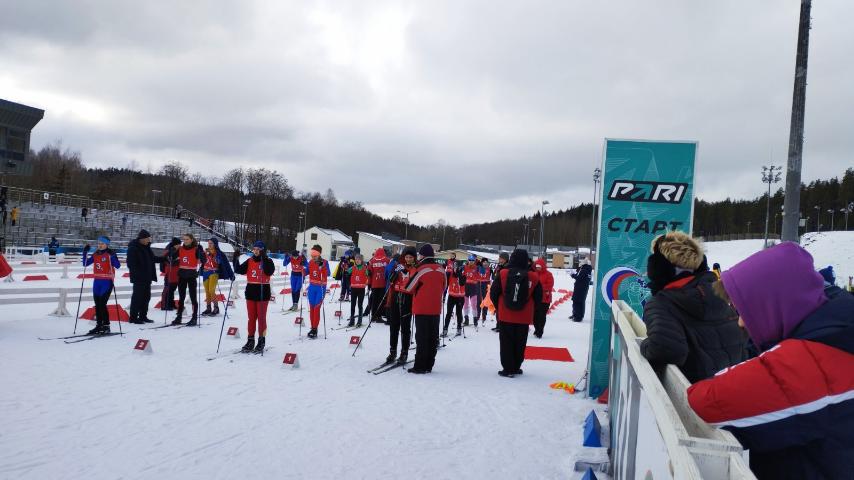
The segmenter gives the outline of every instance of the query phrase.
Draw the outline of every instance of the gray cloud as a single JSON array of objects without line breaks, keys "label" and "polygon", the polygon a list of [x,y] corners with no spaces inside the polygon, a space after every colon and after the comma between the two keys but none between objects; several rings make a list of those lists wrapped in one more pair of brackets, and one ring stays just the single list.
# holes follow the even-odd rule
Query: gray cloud
[{"label": "gray cloud", "polygon": [[[698,195],[707,199],[761,195],[758,168],[770,161],[785,163],[799,2],[597,2],[296,2],[142,2],[0,2],[0,10],[16,14],[0,16],[0,96],[47,109],[33,136],[34,148],[58,138],[81,152],[88,165],[158,165],[174,159],[210,176],[237,166],[265,166],[283,171],[295,188],[309,192],[333,188],[340,199],[360,201],[384,215],[399,209],[422,211],[412,222],[429,224],[441,217],[458,224],[531,214],[546,197],[556,209],[591,200],[590,171],[600,163],[603,137],[699,140]],[[814,5],[811,42],[804,180],[840,174],[850,161],[854,66],[850,60],[854,34],[840,19],[851,17],[854,6],[840,0]]]}]

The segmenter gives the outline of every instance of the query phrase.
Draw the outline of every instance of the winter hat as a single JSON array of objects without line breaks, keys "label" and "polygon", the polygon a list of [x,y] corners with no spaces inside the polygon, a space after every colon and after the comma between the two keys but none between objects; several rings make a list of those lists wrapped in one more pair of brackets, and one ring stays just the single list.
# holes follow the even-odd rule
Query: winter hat
[{"label": "winter hat", "polygon": [[385,251],[383,248],[377,248],[373,255],[376,257],[381,258],[386,256]]},{"label": "winter hat", "polygon": [[468,257],[468,261],[474,261],[476,260],[476,256],[474,254],[470,254]]},{"label": "winter hat", "polygon": [[215,248],[219,248],[219,242],[218,238],[214,237],[210,238],[209,241],[213,243]]},{"label": "winter hat", "polygon": [[100,236],[96,240],[100,243],[105,243],[103,244],[109,245],[111,242],[108,236]]},{"label": "winter hat", "polygon": [[651,244],[651,251],[653,254],[657,251],[670,263],[677,268],[692,271],[698,270],[703,261],[704,253],[701,244],[684,232],[678,231],[673,231],[656,237]]},{"label": "winter hat", "polygon": [[510,256],[509,255],[507,252],[501,252],[499,255],[499,259],[504,259],[505,261],[509,261]]},{"label": "winter hat", "polygon": [[527,269],[529,260],[528,253],[525,249],[516,249],[509,255],[509,266],[514,268]]},{"label": "winter hat", "polygon": [[264,242],[260,240],[256,240],[253,245],[253,248],[257,248],[262,249],[262,250],[266,248]]},{"label": "winter hat", "polygon": [[715,262],[714,264],[713,262],[713,270],[717,270],[720,271],[721,269],[721,267],[719,263]]},{"label": "winter hat", "polygon": [[294,257],[298,257],[300,253],[298,250],[294,250],[291,252],[291,256]]},{"label": "winter hat", "polygon": [[758,252],[722,273],[721,281],[727,295],[744,322],[745,327],[755,344],[765,350],[788,337],[805,318],[827,302],[822,276],[813,269],[813,257],[804,249],[793,242],[785,242]]},{"label": "winter hat", "polygon": [[151,237],[150,233],[146,230],[145,229],[141,229],[138,234],[137,239],[140,239],[151,238]]},{"label": "winter hat", "polygon": [[419,250],[418,252],[421,256],[426,258],[428,257],[432,258],[434,255],[434,250],[431,244],[427,243],[423,245],[422,245]]},{"label": "winter hat", "polygon": [[316,244],[314,245],[313,245],[311,249],[311,253],[312,257],[319,256],[322,254],[322,248],[320,245]]},{"label": "winter hat", "polygon": [[401,257],[406,257],[404,256],[410,255],[414,258],[417,258],[417,253],[415,247],[410,246],[406,246],[408,247],[405,247],[401,254]]},{"label": "winter hat", "polygon": [[817,271],[824,280],[826,286],[835,285],[836,281],[835,277],[835,273],[832,266],[828,266],[824,268]]}]

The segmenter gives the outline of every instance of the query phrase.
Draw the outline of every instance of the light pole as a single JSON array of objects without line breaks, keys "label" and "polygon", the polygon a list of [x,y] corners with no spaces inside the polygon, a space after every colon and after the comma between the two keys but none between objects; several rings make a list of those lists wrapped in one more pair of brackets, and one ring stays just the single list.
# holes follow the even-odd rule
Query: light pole
[{"label": "light pole", "polygon": [[750,234],[750,229],[751,221],[747,221],[747,233],[749,237]]},{"label": "light pole", "polygon": [[416,211],[410,212],[405,212],[397,209],[397,213],[401,213],[401,214],[405,215],[406,219],[405,228],[405,236],[404,234],[405,239],[408,239],[408,235],[409,215],[412,214],[416,214],[420,212]]},{"label": "light pole", "polygon": [[854,202],[850,202],[844,210],[845,216],[845,229],[847,232],[848,228],[848,219],[849,213],[854,212]]},{"label": "light pole", "polygon": [[528,243],[528,236],[529,222],[525,222],[527,223],[523,223],[524,228],[523,233],[523,243],[526,247],[527,249]]},{"label": "light pole", "polygon": [[252,201],[249,199],[245,199],[242,206],[243,210],[242,215],[241,242],[245,248],[245,243],[246,221],[246,214],[247,208]]},{"label": "light pole", "polygon": [[820,206],[816,206],[813,208],[817,211],[817,215],[816,222],[817,232],[821,232],[821,225],[820,220],[821,210]]},{"label": "light pole", "polygon": [[781,179],[782,166],[762,166],[762,181],[768,184],[766,208],[765,230],[764,241],[764,248],[768,248],[769,216],[770,218],[770,199],[771,185],[780,181]]},{"label": "light pole", "polygon": [[832,208],[827,210],[827,212],[831,214],[831,229],[829,230],[833,231],[835,226],[834,223],[835,213],[835,209]]},{"label": "light pole", "polygon": [[304,208],[303,217],[304,221],[303,230],[303,250],[307,248],[306,238],[307,224],[307,210],[308,200],[303,200]]},{"label": "light pole", "polygon": [[592,257],[593,247],[595,240],[596,209],[596,204],[598,197],[598,186],[600,183],[601,173],[601,168],[596,167],[594,170],[593,176],[594,184],[594,191],[592,207],[591,220],[591,234],[590,251]]},{"label": "light pole", "polygon": [[543,200],[541,203],[541,217],[540,240],[540,252],[543,259],[545,259],[544,234],[544,211],[545,205],[549,204],[549,200]]},{"label": "light pole", "polygon": [[162,190],[153,189],[151,190],[152,194],[152,215],[154,214],[155,206],[156,203],[155,199],[155,195],[163,192],[160,191]]}]

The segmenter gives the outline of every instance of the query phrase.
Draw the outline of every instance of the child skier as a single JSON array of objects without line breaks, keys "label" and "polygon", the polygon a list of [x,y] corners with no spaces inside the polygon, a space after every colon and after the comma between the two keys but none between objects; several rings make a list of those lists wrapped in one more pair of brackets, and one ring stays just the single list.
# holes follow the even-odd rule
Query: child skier
[{"label": "child skier", "polygon": [[382,315],[381,311],[382,305],[382,299],[385,292],[387,275],[385,269],[389,264],[389,260],[383,248],[378,248],[368,264],[368,269],[370,276],[370,301],[369,301],[371,317],[371,321],[377,323],[382,323]]},{"label": "child skier", "polygon": [[89,335],[101,335],[110,333],[110,322],[108,308],[108,302],[114,286],[115,270],[120,268],[120,263],[115,253],[109,248],[110,238],[101,235],[98,239],[98,249],[91,256],[87,256],[91,248],[88,244],[83,247],[83,261],[84,268],[92,264],[94,277],[93,288],[93,295],[95,303],[96,327],[89,331]]},{"label": "child skier", "polygon": [[[492,273],[489,260],[485,258],[482,258],[480,264],[480,269],[478,273],[479,289],[479,300],[478,304],[480,317],[485,325],[488,309],[484,304],[484,300],[486,299],[487,291],[491,281]],[[477,317],[475,320],[475,325],[477,325]]]},{"label": "child skier", "polygon": [[190,298],[193,309],[191,319],[187,322],[186,326],[193,326],[198,325],[198,308],[197,279],[205,258],[204,251],[195,238],[191,233],[185,233],[182,237],[182,244],[178,249],[178,279],[179,301],[178,309],[176,317],[173,321],[171,325],[181,325],[187,291],[189,289]]},{"label": "child skier", "polygon": [[[400,257],[400,262],[396,267],[390,279],[390,287],[386,302],[389,314],[388,319],[390,338],[389,336],[390,352],[386,362],[391,363],[397,358],[397,363],[401,365],[407,363],[411,337],[412,311],[412,293],[405,291],[411,277],[417,267],[416,262],[417,253],[414,247],[406,247]],[[398,336],[401,336],[401,354],[397,357]]]},{"label": "child skier", "polygon": [[[248,336],[246,344],[240,349],[244,353],[262,353],[265,346],[265,339],[267,331],[266,314],[271,295],[270,277],[275,273],[275,264],[267,255],[265,244],[261,241],[256,241],[253,245],[252,256],[240,264],[240,252],[236,250],[233,256],[233,263],[234,273],[246,276],[247,280],[245,295],[248,317],[248,324],[247,328]],[[256,326],[259,338],[257,344],[255,343]]]},{"label": "child skier", "polygon": [[290,309],[292,311],[297,311],[299,299],[304,279],[304,275],[308,268],[308,262],[305,256],[298,251],[294,250],[284,258],[283,265],[290,264],[291,268],[290,277],[291,292],[293,305]]},{"label": "child skier", "polygon": [[363,262],[363,258],[361,254],[356,254],[354,258],[354,264],[348,270],[350,276],[351,298],[351,313],[348,325],[350,327],[354,326],[355,313],[357,305],[359,313],[357,326],[361,328],[363,320],[363,306],[365,295],[365,291],[369,278],[367,267]]},{"label": "child skier", "polygon": [[465,292],[466,278],[462,267],[453,267],[453,257],[448,263],[446,267],[446,276],[448,297],[447,298],[447,307],[442,336],[447,338],[448,329],[452,315],[456,310],[457,322],[457,335],[462,335],[463,313],[463,306],[465,299]]},{"label": "child skier", "polygon": [[178,247],[181,243],[180,239],[173,237],[165,249],[162,262],[160,266],[161,270],[165,275],[164,289],[161,301],[161,310],[167,311],[171,311],[175,309],[174,302],[175,304],[174,296],[178,283]]},{"label": "child skier", "polygon": [[[216,294],[219,278],[234,281],[234,275],[230,263],[224,253],[220,250],[218,239],[214,237],[209,240],[205,254],[205,260],[202,271],[203,284],[205,289],[206,301],[206,310],[200,314],[203,316],[216,316],[220,313]],[[213,309],[210,308],[213,303]]]},{"label": "child skier", "polygon": [[308,338],[316,338],[318,328],[320,321],[321,310],[326,291],[327,279],[330,274],[330,270],[328,262],[322,258],[322,247],[318,245],[314,245],[310,251],[311,257],[308,270],[309,272],[309,285],[307,293],[310,309],[310,314],[311,328],[308,334]]},{"label": "child skier", "polygon": [[480,293],[479,286],[479,269],[475,255],[470,255],[467,262],[464,264],[463,273],[466,278],[465,287],[464,314],[464,325],[469,326],[469,314],[473,314],[475,325],[477,325],[479,312],[479,303],[478,298]]}]

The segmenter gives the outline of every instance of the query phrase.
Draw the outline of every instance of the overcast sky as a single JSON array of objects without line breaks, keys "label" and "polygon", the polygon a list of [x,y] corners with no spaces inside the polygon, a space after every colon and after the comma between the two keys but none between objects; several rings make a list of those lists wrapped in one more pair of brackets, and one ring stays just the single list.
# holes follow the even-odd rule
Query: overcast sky
[{"label": "overcast sky", "polygon": [[[459,225],[534,213],[545,198],[557,209],[592,200],[592,170],[601,163],[603,137],[699,140],[697,191],[699,198],[754,197],[762,194],[761,165],[786,161],[799,7],[799,1],[526,1],[232,1],[0,1],[0,97],[47,110],[33,133],[34,150],[57,139],[81,153],[87,166],[126,166],[134,162],[144,171],[175,159],[206,175],[219,175],[236,166],[265,167],[282,171],[297,191],[334,191],[340,200],[360,201],[377,213],[390,217],[397,210],[420,211],[409,219],[426,225],[442,218]],[[804,181],[838,175],[854,162],[854,38],[852,1],[834,0],[814,3],[806,113]]]}]

